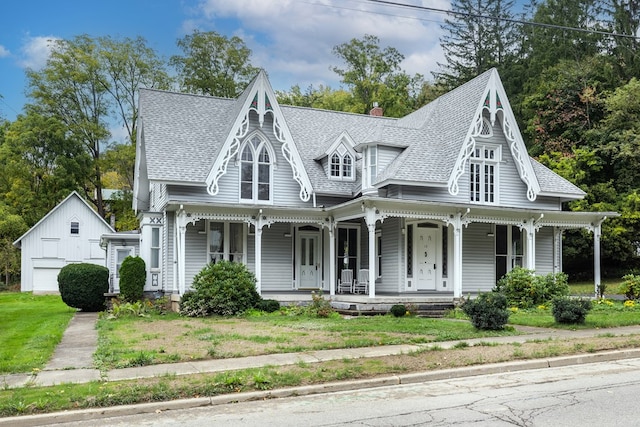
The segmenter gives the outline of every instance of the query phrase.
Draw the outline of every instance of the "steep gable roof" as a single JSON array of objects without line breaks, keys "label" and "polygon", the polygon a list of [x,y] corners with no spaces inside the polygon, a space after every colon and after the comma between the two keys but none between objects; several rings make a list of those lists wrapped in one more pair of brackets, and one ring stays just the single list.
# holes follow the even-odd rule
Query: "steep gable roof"
[{"label": "steep gable roof", "polygon": [[14,246],[19,247],[21,246],[21,241],[35,230],[39,228],[41,224],[42,224],[50,218],[54,216],[59,209],[73,198],[75,198],[82,202],[82,203],[95,219],[104,225],[109,232],[115,232],[112,226],[108,223],[89,205],[87,201],[80,196],[76,191],[72,191],[68,196],[59,203],[42,218],[33,226],[13,243]]}]

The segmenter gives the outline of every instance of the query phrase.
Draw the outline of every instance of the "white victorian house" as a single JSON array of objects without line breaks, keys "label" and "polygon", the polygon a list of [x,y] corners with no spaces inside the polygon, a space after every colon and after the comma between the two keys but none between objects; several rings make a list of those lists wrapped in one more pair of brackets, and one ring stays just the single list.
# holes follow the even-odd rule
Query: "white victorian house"
[{"label": "white victorian house", "polygon": [[[361,300],[429,295],[455,299],[466,293],[492,290],[498,278],[516,266],[524,266],[541,274],[562,270],[562,231],[571,228],[586,228],[594,234],[596,284],[599,283],[599,240],[602,220],[616,213],[563,211],[561,203],[582,198],[586,193],[529,157],[497,71],[492,69],[405,117],[397,119],[379,116],[380,108],[367,115],[279,105],[265,72],[261,71],[237,100],[141,89],[133,206],[141,218],[140,251],[148,266],[147,290],[181,295],[190,288],[193,277],[205,264],[223,259],[246,264],[257,278],[257,289],[263,296],[306,295],[319,288],[336,299],[348,298],[348,293],[359,291]],[[345,286],[343,270],[349,271],[363,287]]]}]

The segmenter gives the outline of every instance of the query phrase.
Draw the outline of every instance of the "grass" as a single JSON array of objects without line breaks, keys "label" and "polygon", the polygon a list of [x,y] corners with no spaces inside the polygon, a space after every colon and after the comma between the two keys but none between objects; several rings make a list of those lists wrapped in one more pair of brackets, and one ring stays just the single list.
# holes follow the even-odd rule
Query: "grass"
[{"label": "grass", "polygon": [[[571,295],[576,295],[593,296],[595,293],[594,284],[593,280],[589,281],[585,281],[575,282],[569,284],[570,290]],[[603,278],[600,282],[606,286],[605,291],[605,295],[622,295],[619,288],[622,283],[622,278]]]},{"label": "grass", "polygon": [[[411,317],[396,318],[392,316],[364,316],[350,319],[334,316],[327,318],[318,318],[301,315],[291,316],[284,311],[272,314],[228,319],[218,317],[202,318],[185,318],[175,314],[151,315],[147,318],[123,317],[116,319],[102,319],[98,322],[99,344],[94,357],[98,368],[110,369],[153,364],[219,358],[226,358],[265,354],[282,353],[401,344],[418,344],[483,337],[511,335],[516,334],[512,327],[502,331],[477,331],[469,323],[455,320]],[[150,329],[163,331],[162,335],[151,333]]]},{"label": "grass", "polygon": [[0,296],[0,357],[0,373],[23,373],[42,368],[50,358],[61,339],[63,333],[76,310],[69,307],[57,295],[33,295],[29,293],[3,292]]},{"label": "grass", "polygon": [[635,307],[625,307],[621,301],[615,301],[605,300],[594,304],[592,310],[587,314],[584,325],[578,325],[572,324],[568,325],[556,324],[552,313],[550,307],[538,308],[526,310],[519,310],[509,316],[509,324],[549,328],[580,329],[595,329],[634,325],[640,324],[640,305],[635,305]]}]

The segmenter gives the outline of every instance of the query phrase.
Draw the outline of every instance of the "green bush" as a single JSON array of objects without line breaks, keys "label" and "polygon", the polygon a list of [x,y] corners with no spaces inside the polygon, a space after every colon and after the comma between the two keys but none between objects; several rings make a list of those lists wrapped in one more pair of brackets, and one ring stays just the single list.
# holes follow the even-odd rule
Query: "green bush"
[{"label": "green bush", "polygon": [[128,255],[122,262],[119,272],[119,278],[120,296],[124,301],[133,303],[142,299],[146,278],[146,266],[144,260],[138,256],[134,257]]},{"label": "green bush", "polygon": [[267,299],[265,300],[261,300],[258,304],[257,308],[265,312],[270,313],[277,311],[280,309],[280,304],[278,301],[271,299]]},{"label": "green bush", "polygon": [[640,299],[640,275],[628,274],[622,277],[623,281],[619,288],[619,292],[623,293],[628,300],[635,300]]},{"label": "green bush", "polygon": [[189,299],[196,299],[201,301],[188,301],[188,305],[197,312],[205,311],[207,315],[215,314],[224,316],[240,314],[249,309],[257,306],[261,299],[255,288],[256,278],[243,264],[226,261],[220,261],[214,264],[208,264],[194,277],[192,289],[195,296],[190,296]]},{"label": "green bush", "polygon": [[206,302],[194,291],[186,291],[182,296],[180,303],[180,309],[179,311],[181,315],[191,317],[204,317],[208,315],[208,311]]},{"label": "green bush", "polygon": [[391,307],[390,312],[396,317],[404,317],[407,311],[406,306],[402,304],[396,304]]},{"label": "green bush", "polygon": [[471,319],[471,321],[475,328],[489,330],[501,330],[508,321],[510,312],[507,309],[507,298],[501,293],[493,292],[481,294],[475,299],[468,300],[462,305],[462,309]]},{"label": "green bush", "polygon": [[570,324],[584,324],[586,316],[592,307],[591,301],[587,299],[578,299],[566,297],[560,297],[553,300],[553,306],[552,311],[554,318],[557,323]]},{"label": "green bush", "polygon": [[528,270],[520,267],[516,267],[499,280],[494,291],[502,293],[506,296],[508,305],[523,308],[530,308],[543,304],[552,300],[557,297],[569,295],[569,287],[567,281],[567,275],[563,273],[551,273],[544,276],[536,276],[532,270]]},{"label": "green bush", "polygon": [[70,264],[63,267],[58,275],[58,286],[62,299],[68,306],[89,312],[102,311],[105,307],[105,298],[104,294],[109,291],[109,272],[106,267],[88,263],[81,263],[77,264]]},{"label": "green bush", "polygon": [[306,314],[310,316],[323,318],[327,318],[332,315],[335,311],[331,305],[331,301],[324,299],[323,294],[321,290],[317,291],[319,292],[312,291],[311,296],[313,301],[305,309]]}]

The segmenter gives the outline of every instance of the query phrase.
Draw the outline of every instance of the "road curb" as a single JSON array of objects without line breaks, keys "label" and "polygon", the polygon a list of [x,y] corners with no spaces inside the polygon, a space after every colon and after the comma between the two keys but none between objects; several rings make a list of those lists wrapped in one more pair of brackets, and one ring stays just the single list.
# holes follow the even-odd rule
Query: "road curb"
[{"label": "road curb", "polygon": [[100,408],[87,409],[44,414],[0,418],[0,426],[29,427],[132,415],[209,406],[225,405],[224,404],[291,397],[381,387],[404,384],[410,384],[433,381],[536,369],[542,369],[636,358],[640,358],[640,349],[626,349],[606,352],[521,361],[499,363],[408,374],[395,375],[359,380],[353,380],[271,390],[222,395],[218,396],[175,400],[163,402],[156,402]]}]

